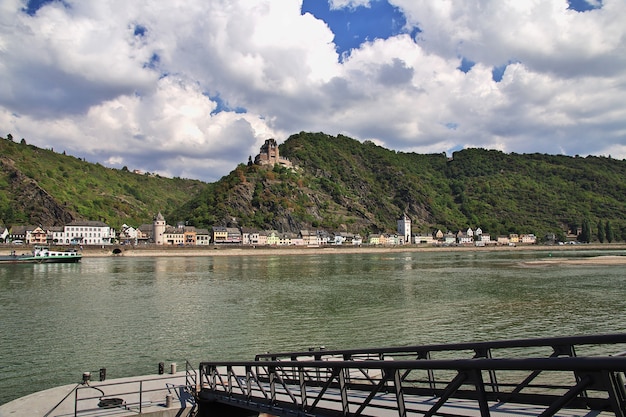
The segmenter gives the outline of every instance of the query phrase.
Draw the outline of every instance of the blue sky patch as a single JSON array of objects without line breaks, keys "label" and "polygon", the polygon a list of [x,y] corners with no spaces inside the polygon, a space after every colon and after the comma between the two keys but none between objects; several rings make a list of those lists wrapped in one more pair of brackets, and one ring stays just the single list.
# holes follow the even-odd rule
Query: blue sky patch
[{"label": "blue sky patch", "polygon": [[508,63],[497,67],[493,67],[492,72],[492,77],[493,81],[498,82],[500,82],[502,79],[507,66],[508,66]]},{"label": "blue sky patch", "polygon": [[55,2],[62,3],[64,7],[69,8],[70,6],[62,0],[28,0],[26,7],[22,9],[25,12],[30,16],[34,16],[38,10],[47,4]]},{"label": "blue sky patch", "polygon": [[215,102],[218,106],[209,114],[213,115],[217,114],[221,112],[234,112],[240,114],[247,113],[246,109],[242,107],[230,107],[226,101],[221,98],[219,94],[215,95],[210,95],[206,94],[210,100]]},{"label": "blue sky patch", "polygon": [[585,0],[568,0],[568,5],[569,3],[568,9],[574,10],[579,12],[583,12],[591,10],[598,9],[602,7],[602,0],[591,1]]},{"label": "blue sky patch", "polygon": [[464,57],[461,57],[461,64],[456,68],[465,73],[469,72],[474,65],[476,63]]},{"label": "blue sky patch", "polygon": [[[407,33],[405,16],[398,8],[393,6],[386,0],[373,0],[369,7],[362,6],[330,10],[329,0],[303,0],[301,11],[302,15],[308,12],[317,18],[325,21],[334,34],[334,41],[338,53],[342,56],[366,42],[378,39],[386,39],[402,33]],[[420,29],[416,28],[410,33],[414,37]]]},{"label": "blue sky patch", "polygon": [[138,24],[136,26],[135,24],[133,35],[139,37],[144,37],[147,31],[147,29],[145,26]]},{"label": "blue sky patch", "polygon": [[160,57],[158,54],[154,53],[150,56],[150,60],[143,65],[144,68],[157,69],[158,66],[160,62]]},{"label": "blue sky patch", "polygon": [[518,60],[509,60],[507,63],[500,66],[494,66],[492,70],[492,77],[493,81],[497,82],[501,81],[508,65],[521,62]]}]

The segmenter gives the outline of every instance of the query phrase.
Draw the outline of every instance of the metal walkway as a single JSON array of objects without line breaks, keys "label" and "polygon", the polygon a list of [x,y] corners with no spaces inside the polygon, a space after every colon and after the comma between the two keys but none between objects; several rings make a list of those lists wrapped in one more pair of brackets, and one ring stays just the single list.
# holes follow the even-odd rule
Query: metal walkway
[{"label": "metal walkway", "polygon": [[340,351],[315,350],[302,352],[257,355],[253,362],[202,362],[199,367],[199,390],[197,397],[200,414],[215,404],[225,404],[258,413],[266,413],[277,416],[497,416],[586,416],[611,415],[626,417],[626,392],[624,381],[626,358],[619,353],[626,350],[626,334],[551,338]]}]

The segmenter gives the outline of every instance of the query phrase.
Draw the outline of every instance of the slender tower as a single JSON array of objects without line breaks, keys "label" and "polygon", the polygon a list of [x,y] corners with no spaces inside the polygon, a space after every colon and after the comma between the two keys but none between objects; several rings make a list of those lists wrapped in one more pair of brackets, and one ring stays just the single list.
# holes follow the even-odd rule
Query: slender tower
[{"label": "slender tower", "polygon": [[166,227],[166,223],[164,218],[160,212],[159,212],[154,221],[153,226],[153,240],[156,245],[164,245],[164,236]]},{"label": "slender tower", "polygon": [[411,244],[411,221],[405,213],[402,219],[397,220],[398,230],[398,235],[403,236],[404,244]]}]

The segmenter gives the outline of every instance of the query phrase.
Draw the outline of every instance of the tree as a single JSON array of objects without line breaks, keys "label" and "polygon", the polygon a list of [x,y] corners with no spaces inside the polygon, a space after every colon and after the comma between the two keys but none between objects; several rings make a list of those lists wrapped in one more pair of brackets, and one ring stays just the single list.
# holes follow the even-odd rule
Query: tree
[{"label": "tree", "polygon": [[564,232],[561,230],[560,230],[555,233],[555,238],[557,242],[564,242],[566,241],[566,237]]},{"label": "tree", "polygon": [[16,218],[13,207],[12,207],[11,204],[7,205],[3,211],[0,211],[0,214],[3,219],[5,224],[8,225],[14,223]]},{"label": "tree", "polygon": [[613,231],[611,227],[610,223],[607,219],[605,227],[605,236],[608,243],[610,243],[614,240],[614,236]]},{"label": "tree", "polygon": [[601,220],[599,220],[597,226],[597,237],[600,243],[604,243],[605,237],[605,229],[603,225]]},{"label": "tree", "polygon": [[591,230],[590,223],[588,219],[584,219],[582,223],[582,229],[580,235],[578,236],[578,240],[582,242],[589,243],[591,240]]},{"label": "tree", "polygon": [[7,140],[12,141],[13,141],[13,137],[12,134],[9,133],[7,136]]}]

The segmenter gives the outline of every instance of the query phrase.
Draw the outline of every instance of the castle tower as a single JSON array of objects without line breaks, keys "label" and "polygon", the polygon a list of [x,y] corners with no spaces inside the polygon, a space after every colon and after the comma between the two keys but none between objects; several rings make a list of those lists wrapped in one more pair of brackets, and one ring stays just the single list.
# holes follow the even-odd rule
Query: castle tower
[{"label": "castle tower", "polygon": [[270,165],[277,164],[280,158],[279,155],[279,148],[277,143],[275,139],[267,139],[261,149],[261,153],[266,153]]},{"label": "castle tower", "polygon": [[278,145],[275,139],[267,139],[263,145],[261,146],[259,155],[255,159],[255,164],[266,165],[270,165],[272,166],[278,162],[280,158]]},{"label": "castle tower", "polygon": [[292,167],[292,163],[286,158],[280,156],[279,149],[278,145],[275,139],[267,139],[260,149],[260,152],[255,158],[254,164],[273,167],[276,164],[287,167]]},{"label": "castle tower", "polygon": [[411,221],[405,213],[402,219],[397,220],[397,227],[398,235],[403,237],[404,241],[404,244],[411,244]]},{"label": "castle tower", "polygon": [[159,212],[155,219],[153,223],[153,240],[156,245],[164,245],[164,236],[166,227],[166,223],[164,218],[160,212]]}]

